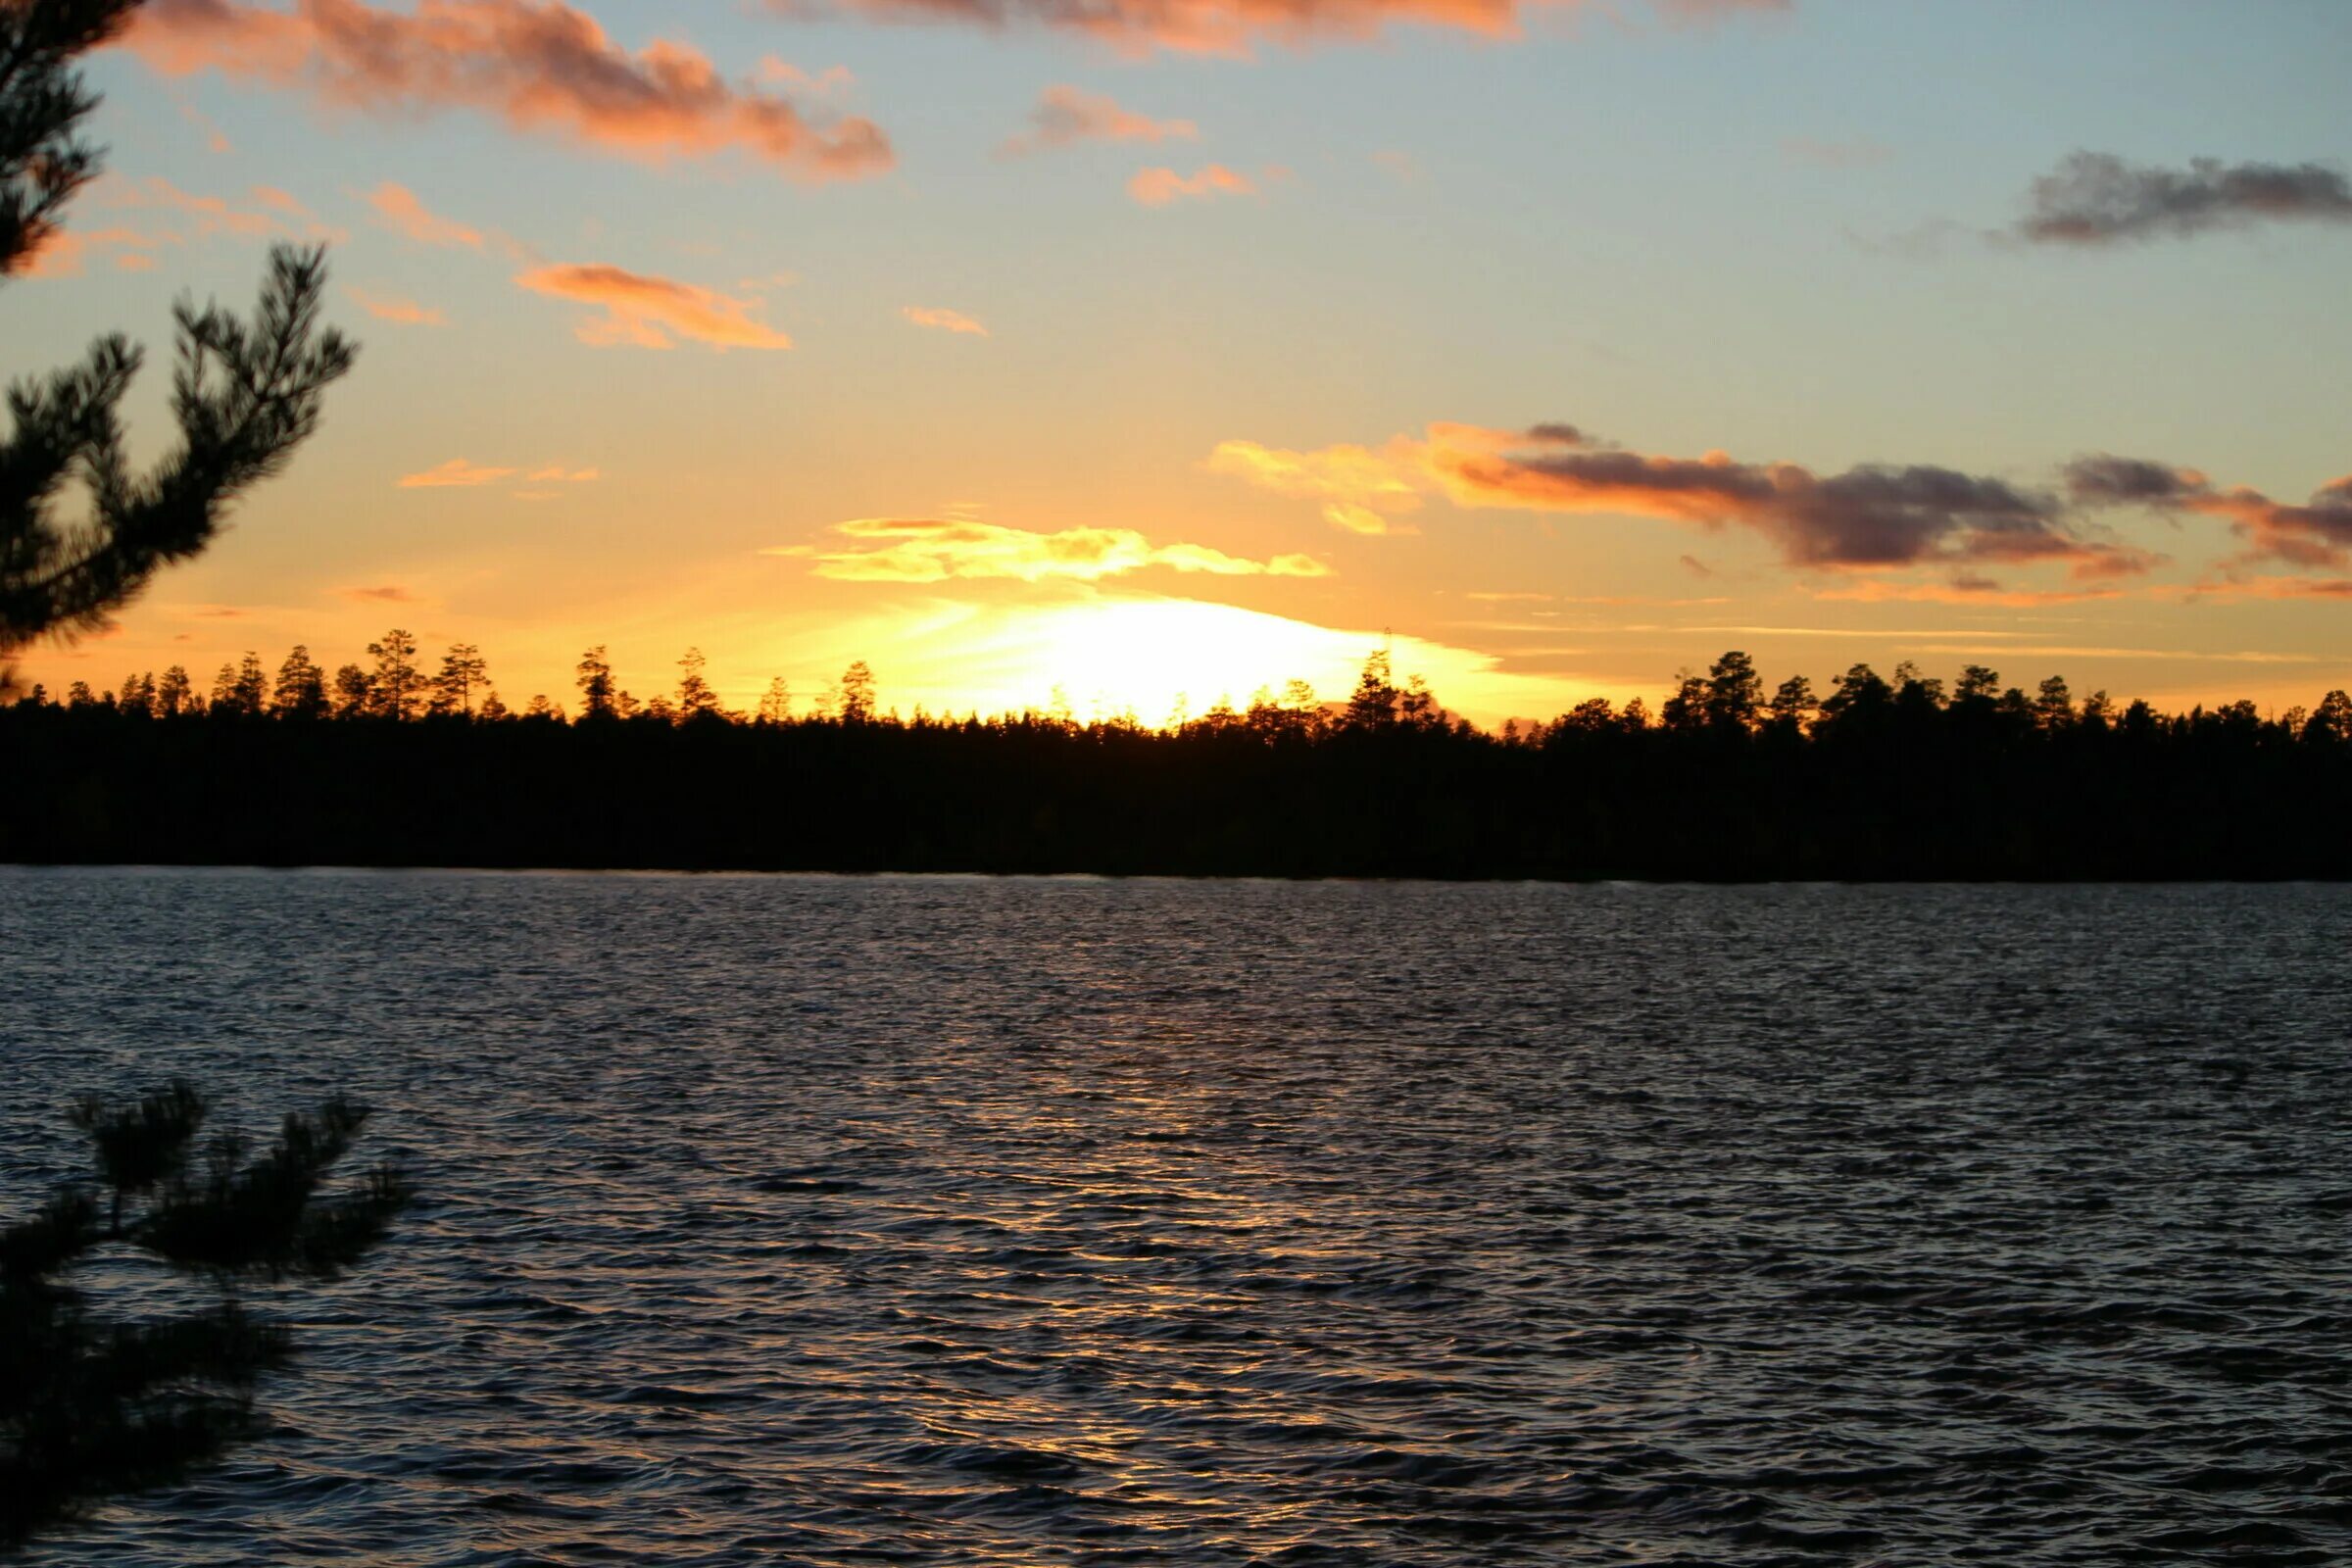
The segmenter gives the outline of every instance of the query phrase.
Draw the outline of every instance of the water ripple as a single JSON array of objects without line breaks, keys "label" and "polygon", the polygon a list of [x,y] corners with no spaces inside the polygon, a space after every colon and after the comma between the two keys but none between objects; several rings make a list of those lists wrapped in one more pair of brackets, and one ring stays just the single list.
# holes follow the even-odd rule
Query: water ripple
[{"label": "water ripple", "polygon": [[74,1157],[60,1110],[74,1096],[185,1072],[261,1112],[342,1086],[376,1102],[428,1197],[378,1262],[342,1286],[289,1298],[310,1355],[271,1395],[278,1430],[187,1487],[131,1500],[31,1554],[39,1564],[2328,1564],[2352,1560],[2351,892],[2319,888],[1742,889],[139,871],[1,873],[0,1177],[22,1197]]}]

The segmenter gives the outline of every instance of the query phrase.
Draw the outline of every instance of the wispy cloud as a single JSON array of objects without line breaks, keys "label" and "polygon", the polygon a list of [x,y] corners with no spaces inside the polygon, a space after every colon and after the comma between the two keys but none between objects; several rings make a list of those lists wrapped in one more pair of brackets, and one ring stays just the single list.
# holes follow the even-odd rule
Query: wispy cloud
[{"label": "wispy cloud", "polygon": [[154,252],[222,236],[247,239],[285,238],[335,242],[348,237],[343,230],[319,220],[305,204],[283,189],[256,184],[242,201],[189,192],[159,175],[140,178],[106,177],[97,182],[88,199],[99,210],[150,214],[134,222],[114,223],[87,230],[58,230],[23,264],[24,276],[38,278],[78,276],[95,257],[108,256],[121,270],[148,270],[156,265]]},{"label": "wispy cloud", "polygon": [[1201,198],[1219,195],[1255,195],[1260,187],[1248,176],[1219,164],[1209,164],[1187,175],[1181,175],[1173,168],[1157,167],[1144,169],[1132,177],[1127,188],[1133,200],[1147,207],[1162,207],[1182,198]]},{"label": "wispy cloud", "polygon": [[2352,600],[2352,578],[2304,578],[2274,576],[2260,576],[2242,579],[2201,583],[2188,590],[2186,597],[2230,600]]},{"label": "wispy cloud", "polygon": [[1341,445],[1310,452],[1271,448],[1250,441],[1232,440],[1220,443],[1202,464],[1208,471],[1237,478],[1283,496],[1321,502],[1324,518],[1338,528],[1364,535],[1417,532],[1391,514],[1413,511],[1421,505],[1421,491],[1406,474],[1409,455],[1376,453],[1360,446]]},{"label": "wispy cloud", "polygon": [[704,54],[684,44],[659,40],[634,54],[613,41],[591,16],[558,0],[423,0],[415,11],[397,11],[355,0],[297,0],[289,11],[226,0],[152,0],[136,13],[126,45],[157,71],[175,77],[208,71],[300,91],[327,109],[411,118],[463,108],[490,114],[517,132],[548,135],[590,150],[655,161],[735,153],[808,179],[852,178],[883,172],[893,164],[888,140],[875,124],[856,116],[820,122],[760,82],[726,80]]},{"label": "wispy cloud", "polygon": [[1155,545],[1138,531],[1116,528],[1077,528],[1046,533],[961,518],[918,519],[867,518],[841,522],[832,532],[858,547],[827,551],[786,546],[763,554],[813,557],[815,575],[842,580],[927,583],[956,578],[998,578],[1034,582],[1051,578],[1092,580],[1152,568],[1218,575],[1323,576],[1330,569],[1309,556],[1292,554],[1260,561],[1231,556],[1205,546],[1184,543]]},{"label": "wispy cloud", "polygon": [[108,255],[119,270],[137,271],[150,270],[157,265],[153,251],[175,240],[126,225],[117,225],[91,230],[53,229],[36,249],[21,263],[22,276],[34,279],[80,276],[94,258]]},{"label": "wispy cloud", "polygon": [[419,597],[407,587],[396,585],[349,587],[334,590],[336,596],[357,603],[416,604]]},{"label": "wispy cloud", "polygon": [[[1539,9],[1621,16],[1621,0],[1250,0],[1245,4],[1172,4],[1167,0],[839,0],[838,9],[907,23],[957,23],[994,29],[1032,26],[1080,34],[1122,55],[1135,56],[1160,51],[1248,57],[1265,43],[1290,48],[1372,40],[1398,26],[1440,27],[1495,39],[1521,37],[1524,13]],[[1648,12],[1672,27],[1705,25],[1738,15],[1793,11],[1795,0],[1649,0]],[[789,16],[808,15],[810,0],[764,0],[770,10]]]},{"label": "wispy cloud", "polygon": [[441,326],[447,324],[446,315],[437,308],[429,308],[400,296],[378,295],[358,285],[347,290],[351,298],[371,317],[396,324],[409,325]]},{"label": "wispy cloud", "polygon": [[1015,157],[1091,141],[1157,143],[1168,139],[1197,140],[1199,127],[1190,120],[1157,120],[1124,108],[1108,95],[1090,93],[1071,85],[1055,85],[1045,88],[1030,114],[1028,129],[1008,139],[1000,149],[1001,156]]},{"label": "wispy cloud", "polygon": [[169,215],[164,220],[185,222],[195,238],[225,234],[247,238],[286,237],[336,242],[348,237],[343,229],[321,221],[306,205],[285,190],[261,184],[249,188],[244,206],[227,198],[188,192],[163,176],[148,176],[140,179],[102,179],[93,196],[100,205],[112,208],[147,210]]},{"label": "wispy cloud", "polygon": [[481,230],[430,212],[412,190],[394,182],[384,182],[367,197],[368,204],[385,226],[411,240],[423,245],[482,249],[486,242]]},{"label": "wispy cloud", "polygon": [[2031,608],[2125,598],[2125,589],[2084,587],[2049,590],[2010,589],[1993,580],[1963,574],[1943,583],[1912,583],[1873,579],[1809,591],[1815,600],[1861,603],[1922,603],[2007,608]]},{"label": "wispy cloud", "polygon": [[603,313],[581,322],[574,330],[581,341],[598,346],[626,345],[662,351],[673,346],[672,334],[723,351],[735,348],[775,351],[791,349],[792,339],[760,319],[763,306],[755,301],[732,298],[699,286],[605,265],[568,265],[538,268],[515,278],[517,285],[532,292],[596,307]]},{"label": "wispy cloud", "polygon": [[2210,158],[2192,160],[2183,170],[2130,164],[2114,155],[2080,150],[2064,158],[2053,172],[2033,181],[2025,212],[2012,230],[2017,237],[2035,243],[2096,246],[2125,241],[2189,237],[2209,231],[2286,221],[2352,223],[2352,186],[2341,170],[2323,164],[2226,163]]},{"label": "wispy cloud", "polygon": [[398,488],[411,489],[456,487],[476,487],[495,483],[513,477],[518,470],[510,466],[493,466],[478,465],[462,458],[450,460],[431,468],[405,475],[398,482]]},{"label": "wispy cloud", "polygon": [[902,317],[913,325],[955,333],[987,337],[991,334],[984,325],[975,319],[952,309],[907,306],[902,308]]}]

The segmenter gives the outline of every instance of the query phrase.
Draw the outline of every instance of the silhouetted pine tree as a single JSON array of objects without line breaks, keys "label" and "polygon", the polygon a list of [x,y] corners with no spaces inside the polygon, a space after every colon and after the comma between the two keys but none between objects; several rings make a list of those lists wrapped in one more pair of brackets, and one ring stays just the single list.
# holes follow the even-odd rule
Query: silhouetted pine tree
[{"label": "silhouetted pine tree", "polygon": [[[276,1142],[257,1159],[235,1133],[220,1132],[198,1149],[208,1103],[185,1082],[129,1102],[84,1102],[73,1118],[91,1140],[95,1179],[60,1188],[27,1219],[0,1231],[0,1545],[66,1519],[98,1496],[165,1482],[260,1429],[251,1395],[258,1376],[286,1362],[293,1348],[285,1331],[249,1311],[242,1288],[256,1281],[335,1279],[380,1240],[410,1195],[398,1169],[379,1164],[349,1191],[329,1196],[324,1183],[368,1120],[368,1110],[340,1098],[285,1118]],[[123,1276],[122,1248],[180,1274],[196,1303],[174,1315],[127,1317],[107,1312],[81,1280],[103,1251],[111,1279]]]},{"label": "silhouetted pine tree", "polygon": [[[15,385],[7,398],[14,427],[0,447],[0,661],[42,635],[89,632],[141,590],[162,565],[193,556],[213,538],[231,500],[279,468],[316,424],[324,388],[350,368],[355,348],[318,318],[326,278],[323,250],[274,249],[257,312],[250,324],[215,307],[175,306],[179,339],[172,401],[181,440],[152,472],[134,472],[125,450],[119,407],[142,364],[142,353],[119,333],[100,339],[81,366]],[[17,272],[56,239],[63,207],[98,171],[100,154],[77,134],[97,103],[73,65],[120,31],[140,0],[12,0],[0,8],[0,278]],[[86,514],[68,520],[56,506],[69,478],[79,478],[89,500]]]},{"label": "silhouetted pine tree", "polygon": [[478,696],[487,686],[487,665],[477,647],[468,642],[452,645],[444,656],[441,668],[431,681],[428,710],[435,714],[461,714],[469,716],[474,712]]}]

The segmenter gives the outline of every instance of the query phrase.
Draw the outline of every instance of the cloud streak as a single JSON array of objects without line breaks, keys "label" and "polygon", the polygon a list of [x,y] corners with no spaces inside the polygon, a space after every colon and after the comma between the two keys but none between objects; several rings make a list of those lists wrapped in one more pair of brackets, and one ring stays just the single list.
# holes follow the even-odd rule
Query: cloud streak
[{"label": "cloud streak", "polygon": [[549,136],[585,149],[654,162],[736,153],[804,179],[855,178],[884,172],[893,162],[889,141],[875,124],[857,116],[814,122],[789,99],[753,81],[728,81],[703,54],[684,45],[660,40],[633,54],[613,41],[593,18],[558,0],[420,0],[413,11],[395,11],[353,0],[299,0],[283,11],[227,0],[153,0],[137,13],[125,44],[152,68],[174,78],[209,71],[301,92],[322,108],[392,118],[469,110],[490,115],[516,132]]},{"label": "cloud streak", "polygon": [[1183,543],[1156,545],[1135,529],[1076,528],[1047,533],[960,518],[929,519],[863,518],[841,523],[831,531],[858,547],[819,552],[793,546],[761,553],[784,556],[814,555],[813,574],[835,580],[932,583],[956,578],[993,578],[1036,582],[1048,579],[1095,580],[1152,568],[1225,576],[1327,576],[1329,568],[1309,556],[1292,554],[1261,561],[1235,557],[1201,545]]},{"label": "cloud streak", "polygon": [[1174,169],[1163,167],[1147,168],[1139,172],[1128,183],[1128,192],[1135,201],[1147,207],[1162,207],[1183,198],[1203,198],[1221,195],[1255,195],[1260,187],[1248,176],[1219,164],[1209,164],[1190,175],[1180,175]]},{"label": "cloud streak", "polygon": [[431,468],[403,476],[398,482],[398,488],[411,489],[461,487],[466,488],[485,486],[514,476],[517,470],[512,467],[482,466],[459,457]]},{"label": "cloud streak", "polygon": [[902,308],[902,317],[913,325],[955,333],[987,337],[991,334],[984,325],[975,319],[952,309],[907,306]]},{"label": "cloud streak", "polygon": [[1233,440],[1220,443],[1203,463],[1206,471],[1236,478],[1286,497],[1321,502],[1324,520],[1349,533],[1376,535],[1418,532],[1391,515],[1415,510],[1422,504],[1420,490],[1399,470],[1410,461],[1409,448],[1403,455],[1377,453],[1361,446],[1342,445],[1309,452],[1271,448],[1250,441]]},{"label": "cloud streak", "polygon": [[1157,143],[1167,139],[1198,140],[1198,125],[1187,120],[1156,120],[1125,109],[1107,95],[1089,93],[1070,85],[1053,85],[1043,91],[1029,118],[1029,129],[1008,139],[1000,149],[1001,156],[1017,157],[1091,141]]},{"label": "cloud streak", "polygon": [[[1526,15],[1537,12],[1618,14],[1621,7],[1598,0],[839,0],[838,9],[893,22],[960,24],[996,30],[1038,28],[1076,33],[1128,58],[1164,52],[1250,57],[1265,43],[1298,50],[1322,44],[1371,41],[1399,26],[1430,27],[1502,40],[1523,36]],[[1650,0],[1648,11],[1671,27],[1705,25],[1737,16],[1790,12],[1795,0]],[[808,15],[809,0],[765,0],[770,10],[789,16]]]},{"label": "cloud streak", "polygon": [[2053,172],[2034,180],[2013,234],[2032,243],[2097,247],[2122,242],[2192,237],[2210,231],[2287,221],[2352,223],[2352,187],[2341,171],[2322,164],[2225,163],[2211,158],[2192,160],[2184,170],[2131,164],[2113,155],[2079,150],[2064,158]]},{"label": "cloud streak", "polygon": [[792,339],[759,318],[762,308],[758,302],[732,298],[702,287],[602,264],[541,267],[514,279],[525,290],[597,308],[602,313],[585,319],[574,329],[577,338],[594,346],[626,345],[662,351],[674,347],[673,334],[719,350],[740,349],[778,351],[792,348]]},{"label": "cloud streak", "polygon": [[420,245],[481,250],[487,241],[481,231],[466,224],[431,213],[409,187],[386,181],[368,196],[367,201],[384,226]]},{"label": "cloud streak", "polygon": [[354,285],[348,291],[349,297],[372,318],[399,325],[442,326],[448,324],[446,315],[439,309],[425,307],[406,298],[395,296],[380,296]]}]

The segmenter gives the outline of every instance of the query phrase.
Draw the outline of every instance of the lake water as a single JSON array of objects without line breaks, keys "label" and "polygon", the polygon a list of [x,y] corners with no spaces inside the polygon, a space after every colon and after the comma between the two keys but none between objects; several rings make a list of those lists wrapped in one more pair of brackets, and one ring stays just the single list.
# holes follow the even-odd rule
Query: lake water
[{"label": "lake water", "polygon": [[263,1116],[346,1086],[382,1107],[373,1145],[406,1153],[426,1200],[360,1276],[291,1299],[310,1354],[268,1397],[283,1428],[182,1490],[138,1499],[35,1551],[40,1564],[579,1564],[2344,1563],[2352,1544],[2352,890],[2337,888],[1691,888],[0,870],[0,1192],[14,1210],[70,1158],[69,1099],[186,1074]]}]

